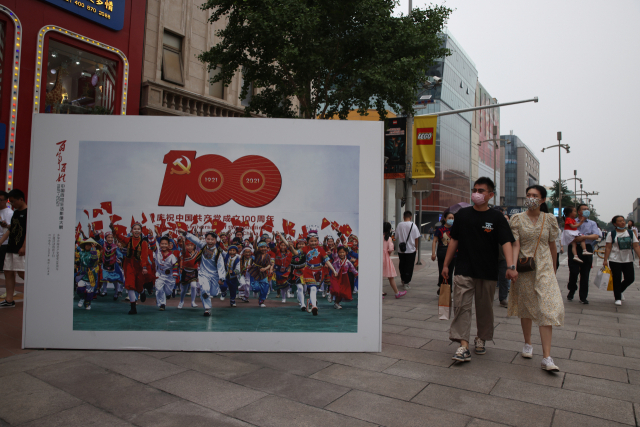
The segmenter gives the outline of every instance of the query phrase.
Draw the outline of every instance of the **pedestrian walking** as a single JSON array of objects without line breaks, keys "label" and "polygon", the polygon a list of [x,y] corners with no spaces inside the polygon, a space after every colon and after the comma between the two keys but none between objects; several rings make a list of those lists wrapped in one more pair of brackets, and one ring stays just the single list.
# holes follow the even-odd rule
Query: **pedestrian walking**
[{"label": "pedestrian walking", "polygon": [[[13,210],[7,206],[8,198],[8,193],[4,191],[0,191],[0,226],[2,230],[2,236],[7,232],[13,216]],[[6,252],[7,254],[8,241],[7,239],[0,247],[0,271],[3,271],[4,267],[4,262]]]},{"label": "pedestrian walking", "polygon": [[396,271],[390,257],[394,250],[393,240],[391,238],[391,224],[388,222],[383,222],[383,276],[389,280],[389,283],[395,294],[395,298],[400,298],[408,293],[406,291],[399,291],[395,283]]},{"label": "pedestrian walking", "polygon": [[27,222],[27,206],[24,193],[18,189],[13,189],[8,194],[9,201],[15,210],[12,217],[8,230],[3,235],[0,244],[8,241],[4,265],[4,269],[6,293],[5,300],[0,303],[0,308],[10,308],[15,307],[14,294],[16,279],[16,274],[24,280],[26,244]]},{"label": "pedestrian walking", "polygon": [[481,177],[474,183],[471,198],[475,206],[460,209],[456,214],[456,218],[451,230],[450,240],[442,272],[443,279],[449,279],[449,267],[457,250],[457,259],[454,280],[454,316],[450,329],[450,340],[459,342],[460,346],[453,357],[454,361],[470,361],[469,343],[472,315],[472,304],[475,297],[477,332],[475,340],[475,353],[481,355],[486,353],[485,342],[493,339],[493,303],[498,276],[498,262],[499,254],[498,247],[502,246],[509,269],[506,274],[510,280],[518,277],[512,257],[512,243],[514,239],[508,223],[500,211],[489,209],[488,203],[494,195],[495,186],[492,180],[486,177]]},{"label": "pedestrian walking", "polygon": [[[593,260],[593,255],[584,255],[582,252],[582,247],[578,244],[577,251],[578,256],[574,258],[573,252],[568,250],[569,266],[570,273],[567,287],[569,291],[567,296],[567,300],[572,301],[578,288],[578,278],[579,280],[579,298],[581,303],[585,304],[589,303],[587,299],[589,290],[589,276],[592,268]],[[588,219],[590,212],[586,204],[579,204],[578,211],[577,222],[583,222],[576,230],[586,238],[585,243],[588,252],[593,253],[593,246],[595,242],[601,235],[596,223]],[[582,262],[574,261],[579,258]],[[584,222],[581,218],[585,218]]]},{"label": "pedestrian walking", "polygon": [[415,263],[416,249],[419,245],[420,231],[413,221],[413,215],[410,211],[406,211],[403,217],[404,221],[399,224],[396,229],[396,234],[399,244],[398,257],[399,255],[399,266],[401,281],[405,290],[410,289],[410,284],[412,277]]},{"label": "pedestrian walking", "polygon": [[[449,243],[451,240],[450,233],[454,222],[455,216],[452,212],[445,212],[442,217],[442,221],[443,225],[437,228],[434,233],[434,237],[432,245],[432,254],[431,258],[433,262],[437,258],[439,274],[437,287],[438,285],[437,295],[440,295],[440,288],[443,281],[442,273]],[[450,275],[454,276],[455,264],[456,260],[455,255],[449,266]]]},{"label": "pedestrian walking", "polygon": [[[632,220],[628,220],[627,225],[629,230],[630,230],[634,233],[636,238],[638,238],[638,230],[636,226],[635,228],[635,222]],[[1,207],[1,203],[0,201],[0,205]]]},{"label": "pedestrian walking", "polygon": [[547,191],[543,186],[535,185],[527,188],[524,204],[528,211],[513,216],[510,226],[515,240],[513,247],[513,259],[531,258],[535,261],[533,271],[520,272],[517,281],[514,282],[509,294],[508,315],[520,317],[525,342],[521,355],[525,358],[532,358],[533,348],[531,341],[532,322],[538,324],[542,344],[543,356],[541,368],[548,371],[560,371],[550,356],[553,326],[564,326],[564,306],[555,273],[557,260],[556,253],[556,240],[560,233],[555,217],[549,213],[546,203]]},{"label": "pedestrian walking", "polygon": [[[633,263],[633,251],[637,254],[640,260],[640,249],[637,236],[632,229],[625,227],[625,221],[623,216],[618,215],[612,218],[611,223],[616,227],[615,231],[608,234],[605,241],[606,243],[603,265],[608,266],[611,270],[611,275],[613,282],[613,288],[615,305],[620,306],[625,298],[623,294],[627,287],[633,283],[635,279],[635,275]],[[624,280],[621,279],[624,275]]]}]

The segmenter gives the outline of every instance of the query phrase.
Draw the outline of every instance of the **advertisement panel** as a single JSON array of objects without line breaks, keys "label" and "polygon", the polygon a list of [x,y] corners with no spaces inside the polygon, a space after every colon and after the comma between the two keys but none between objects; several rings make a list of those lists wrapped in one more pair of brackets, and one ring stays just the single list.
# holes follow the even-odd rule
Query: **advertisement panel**
[{"label": "advertisement panel", "polygon": [[[381,246],[377,235],[360,232],[380,226],[381,185],[359,185],[382,180],[381,169],[362,166],[382,163],[381,123],[228,118],[85,117],[34,115],[28,239],[24,346],[57,348],[249,351],[380,351],[380,285],[359,289],[359,283],[381,283],[380,258]],[[302,143],[298,135],[308,135]]]},{"label": "advertisement panel", "polygon": [[119,31],[123,29],[126,3],[127,0],[41,0],[43,1],[52,4],[84,18],[90,20],[114,30]]},{"label": "advertisement panel", "polygon": [[412,177],[416,179],[423,178],[435,178],[435,156],[436,140],[437,116],[417,116],[414,118],[413,141],[413,148]]},{"label": "advertisement panel", "polygon": [[385,158],[384,175],[385,179],[405,179],[406,159],[406,117],[390,118],[385,119],[385,129],[384,154]]}]

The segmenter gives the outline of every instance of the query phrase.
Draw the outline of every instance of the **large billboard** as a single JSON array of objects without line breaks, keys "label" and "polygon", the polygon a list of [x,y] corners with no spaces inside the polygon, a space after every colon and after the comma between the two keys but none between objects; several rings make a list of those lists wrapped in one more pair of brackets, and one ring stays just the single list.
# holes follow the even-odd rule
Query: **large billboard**
[{"label": "large billboard", "polygon": [[385,118],[385,128],[384,151],[385,160],[384,171],[384,179],[404,179],[406,166],[406,142],[407,138],[406,131],[406,117]]},{"label": "large billboard", "polygon": [[[84,117],[34,115],[29,221],[24,343],[26,347],[108,349],[138,348],[172,350],[331,351],[380,351],[380,286],[359,287],[359,283],[380,283],[380,242],[377,234],[361,232],[380,228],[381,186],[360,184],[383,180],[380,170],[362,165],[381,164],[381,123],[229,118]],[[360,217],[360,211],[375,214]]]}]

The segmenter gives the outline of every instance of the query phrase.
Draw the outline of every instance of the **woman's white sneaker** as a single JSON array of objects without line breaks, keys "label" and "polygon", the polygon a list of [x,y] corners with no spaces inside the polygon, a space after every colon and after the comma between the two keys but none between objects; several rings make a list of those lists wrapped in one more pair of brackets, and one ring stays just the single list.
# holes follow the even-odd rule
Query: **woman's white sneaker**
[{"label": "woman's white sneaker", "polygon": [[541,364],[541,368],[544,370],[554,372],[558,372],[559,368],[555,365],[552,358],[550,357],[546,357],[548,358],[543,358]]},{"label": "woman's white sneaker", "polygon": [[525,344],[522,351],[522,357],[524,358],[528,358],[528,359],[532,358],[533,354],[533,349],[532,345],[528,344],[525,343]]},{"label": "woman's white sneaker", "polygon": [[621,300],[624,301],[625,299],[624,295],[625,294],[621,293]]},{"label": "woman's white sneaker", "polygon": [[616,300],[615,303],[616,306],[620,306],[622,305],[621,300]]}]

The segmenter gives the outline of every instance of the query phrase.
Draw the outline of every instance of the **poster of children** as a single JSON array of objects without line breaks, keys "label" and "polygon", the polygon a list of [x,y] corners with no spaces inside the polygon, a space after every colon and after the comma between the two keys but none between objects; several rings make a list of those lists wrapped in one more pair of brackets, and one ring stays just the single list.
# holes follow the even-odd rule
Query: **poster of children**
[{"label": "poster of children", "polygon": [[[379,291],[377,258],[367,264],[362,209],[366,205],[371,213],[380,208],[365,196],[363,182],[382,181],[382,169],[376,170],[374,179],[368,181],[363,159],[381,157],[359,142],[364,135],[382,144],[382,124],[365,125],[352,123],[309,123],[290,120],[216,119],[216,132],[211,132],[211,120],[139,118],[119,118],[120,126],[107,126],[98,138],[85,134],[76,126],[56,123],[57,132],[41,132],[47,152],[55,145],[55,230],[49,230],[45,260],[47,280],[61,274],[65,285],[55,285],[56,293],[64,294],[64,322],[76,336],[103,336],[121,343],[114,347],[123,348],[122,333],[146,333],[145,337],[160,334],[189,334],[189,339],[178,349],[218,349],[287,350],[281,347],[246,344],[242,334],[278,337],[307,337],[349,343],[348,336],[362,336],[367,312],[380,322],[379,301],[363,310],[366,301]],[[373,348],[379,345],[364,340],[352,342],[350,347]],[[140,347],[177,348],[172,343]],[[215,337],[218,343],[197,343],[207,337]],[[86,348],[112,348],[100,342]],[[35,149],[31,174],[40,154]],[[372,270],[361,277],[363,264]],[[145,121],[145,132],[134,126]],[[31,206],[45,202],[30,198]],[[292,343],[290,350],[305,351]],[[39,193],[32,184],[29,194]],[[78,120],[70,116],[60,122]],[[132,126],[128,135],[122,127]]]}]

